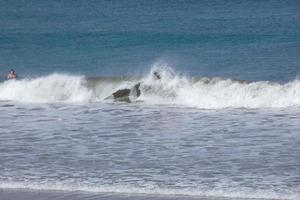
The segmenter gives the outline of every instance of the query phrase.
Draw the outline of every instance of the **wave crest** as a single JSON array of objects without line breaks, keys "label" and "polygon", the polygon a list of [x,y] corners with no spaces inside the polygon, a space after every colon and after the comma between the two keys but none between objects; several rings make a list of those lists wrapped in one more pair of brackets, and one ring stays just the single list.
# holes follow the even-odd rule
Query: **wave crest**
[{"label": "wave crest", "polygon": [[86,86],[86,81],[84,77],[80,76],[72,76],[60,74],[53,74],[51,75],[37,78],[33,79],[13,80],[6,81],[0,84],[0,100],[8,101],[7,100],[22,102],[41,103],[64,102],[85,102],[90,99],[92,94]]},{"label": "wave crest", "polygon": [[[296,80],[283,84],[264,81],[256,82],[236,81],[238,80],[215,78],[190,78],[175,73],[173,69],[163,64],[156,64],[151,69],[149,73],[140,78],[106,78],[88,79],[83,76],[79,76],[60,74],[54,74],[33,79],[11,80],[0,83],[0,100],[5,101],[9,100],[11,101],[37,103],[70,102],[82,102],[80,103],[105,101],[106,98],[118,89],[129,88],[137,83],[141,83],[141,96],[135,100],[146,104],[173,105],[192,107],[203,109],[243,108],[260,108],[271,107],[282,108],[292,106],[300,106],[300,81]],[[153,77],[153,72],[158,72],[162,78],[158,80]]]}]

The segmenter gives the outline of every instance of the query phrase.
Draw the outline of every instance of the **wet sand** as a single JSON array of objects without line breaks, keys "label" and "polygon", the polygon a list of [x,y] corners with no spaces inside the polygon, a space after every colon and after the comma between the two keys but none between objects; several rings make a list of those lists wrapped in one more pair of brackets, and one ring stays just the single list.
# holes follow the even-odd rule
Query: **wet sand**
[{"label": "wet sand", "polygon": [[203,200],[226,200],[222,198],[211,198],[199,197],[177,196],[162,196],[164,195],[159,196],[138,194],[127,194],[99,193],[70,192],[64,191],[56,191],[34,190],[12,189],[0,189],[0,200],[194,200],[198,199]]}]

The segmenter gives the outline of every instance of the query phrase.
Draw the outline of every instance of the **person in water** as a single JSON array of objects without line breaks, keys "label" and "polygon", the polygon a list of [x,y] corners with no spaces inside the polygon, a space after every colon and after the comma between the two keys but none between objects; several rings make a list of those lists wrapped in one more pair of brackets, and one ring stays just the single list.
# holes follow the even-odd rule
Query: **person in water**
[{"label": "person in water", "polygon": [[[112,98],[119,101],[124,101],[130,103],[131,101],[129,97],[132,95],[136,97],[139,97],[141,94],[141,84],[145,91],[146,90],[151,90],[151,86],[143,84],[142,82],[138,82],[138,83],[134,85],[134,86],[130,88],[120,89],[115,92],[110,96],[105,99],[109,99],[110,97],[114,97]],[[153,76],[154,80],[161,80],[161,76],[157,71],[153,72]]]},{"label": "person in water", "polygon": [[17,77],[17,75],[15,71],[13,70],[15,69],[11,69],[8,74],[7,77],[7,79],[16,79]]},{"label": "person in water", "polygon": [[153,74],[153,75],[156,80],[160,80],[161,78],[160,74],[159,73],[155,71]]}]

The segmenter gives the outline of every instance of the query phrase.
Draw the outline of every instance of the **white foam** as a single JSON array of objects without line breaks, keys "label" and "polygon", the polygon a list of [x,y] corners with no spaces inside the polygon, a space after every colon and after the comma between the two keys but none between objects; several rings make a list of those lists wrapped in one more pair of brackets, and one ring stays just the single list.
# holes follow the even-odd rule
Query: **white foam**
[{"label": "white foam", "polygon": [[276,199],[295,200],[300,198],[299,194],[294,193],[290,192],[280,193],[272,191],[258,190],[243,188],[237,188],[233,189],[227,188],[208,189],[198,188],[181,188],[183,189],[176,188],[176,189],[164,187],[164,188],[152,185],[145,185],[141,187],[126,185],[114,184],[116,185],[90,185],[85,183],[81,183],[67,182],[65,183],[61,182],[47,181],[45,180],[41,182],[24,182],[20,181],[16,182],[10,181],[0,182],[0,188],[5,189],[18,189],[39,190],[43,190],[68,191],[73,192],[77,191],[81,192],[102,193],[132,194],[165,195],[170,195],[177,196],[181,195],[186,196],[209,197],[216,198],[216,197],[225,198],[257,199]]},{"label": "white foam", "polygon": [[[243,108],[282,108],[294,106],[300,106],[300,81],[296,80],[283,84],[262,81],[249,83],[228,79],[212,78],[214,79],[202,78],[197,80],[176,74],[172,69],[165,64],[158,63],[153,66],[148,74],[143,77],[140,81],[142,94],[137,100],[142,101],[146,104],[163,105],[174,105],[199,108],[204,109]],[[62,102],[66,103],[71,102],[81,102],[102,101],[118,89],[130,88],[139,81],[125,81],[121,82],[109,81],[105,82],[101,81],[91,86],[87,86],[88,81],[82,76],[77,76],[58,74],[51,75],[33,79],[29,79],[6,81],[0,84],[0,100],[8,100],[20,102],[43,103]],[[153,75],[156,70],[160,75],[162,79],[155,79]]]},{"label": "white foam", "polygon": [[[300,81],[297,80],[284,84],[273,83],[264,81],[248,83],[243,81],[236,81],[229,79],[224,79],[216,78],[212,79],[204,78],[197,80],[190,79],[184,76],[176,75],[172,69],[165,65],[160,66],[155,66],[150,74],[144,79],[144,83],[151,86],[152,90],[150,92],[145,90],[141,98],[147,103],[162,104],[174,104],[205,109],[240,108],[280,108],[294,106],[300,106]],[[155,80],[151,77],[151,73],[157,70],[162,74],[162,80]]]},{"label": "white foam", "polygon": [[59,74],[53,74],[51,75],[34,79],[12,80],[6,81],[0,84],[0,100],[8,100],[21,102],[40,103],[63,102],[86,102],[90,100],[92,93],[84,86],[86,83],[85,78],[81,76],[74,76]]},{"label": "white foam", "polygon": [[130,88],[134,84],[127,81],[119,82],[111,81],[102,81],[100,80],[98,84],[92,84],[90,87],[88,81],[84,76],[79,76],[63,74],[51,74],[51,75],[28,79],[12,80],[5,81],[2,83],[0,83],[0,101],[14,101],[24,103],[85,103],[98,101],[102,101],[109,96],[114,92],[119,89]]},{"label": "white foam", "polygon": [[280,108],[283,107],[296,106],[300,106],[300,82],[297,80],[283,85],[265,82],[243,83],[230,80],[213,80],[208,83],[200,81],[181,88],[178,90],[178,101],[183,104],[193,106],[200,108],[216,109],[221,108],[229,108],[227,107],[238,108],[242,107],[249,108],[274,107]]}]

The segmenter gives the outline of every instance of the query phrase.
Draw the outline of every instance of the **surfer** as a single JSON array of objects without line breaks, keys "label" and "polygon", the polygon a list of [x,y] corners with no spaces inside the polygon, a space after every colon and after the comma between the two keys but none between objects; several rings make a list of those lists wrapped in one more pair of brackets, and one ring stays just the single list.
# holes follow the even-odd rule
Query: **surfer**
[{"label": "surfer", "polygon": [[[106,99],[113,98],[114,100],[119,101],[131,102],[130,97],[131,96],[138,98],[141,94],[141,85],[143,84],[143,88],[151,89],[151,86],[149,86],[145,85],[141,82],[136,83],[133,87],[129,88],[120,89],[113,93],[112,94],[112,95],[104,99]],[[153,72],[153,76],[154,80],[161,80],[161,76],[157,71]]]},{"label": "surfer", "polygon": [[[141,94],[141,90],[140,88],[142,83],[140,82],[136,84],[135,84],[133,88],[132,87],[132,91],[134,91],[136,97],[139,97]],[[161,75],[156,71],[154,71],[153,74],[154,80],[161,80]],[[146,87],[143,83],[144,87],[145,89],[147,86]],[[149,87],[148,85],[148,89],[152,87],[151,86]]]},{"label": "surfer", "polygon": [[16,79],[17,77],[17,75],[14,69],[11,69],[8,74],[7,77],[7,79]]},{"label": "surfer", "polygon": [[159,73],[155,71],[153,74],[155,80],[160,80],[161,78],[160,74]]}]

